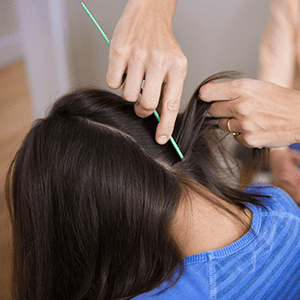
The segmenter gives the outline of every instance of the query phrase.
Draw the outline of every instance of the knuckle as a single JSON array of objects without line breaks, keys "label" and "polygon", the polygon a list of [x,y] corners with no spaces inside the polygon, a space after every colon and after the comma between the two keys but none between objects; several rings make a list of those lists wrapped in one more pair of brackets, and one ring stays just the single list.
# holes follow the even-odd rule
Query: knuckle
[{"label": "knuckle", "polygon": [[152,50],[151,54],[150,59],[151,62],[157,65],[161,65],[164,64],[165,60],[165,55],[164,53],[157,50]]},{"label": "knuckle", "polygon": [[132,56],[135,61],[141,62],[145,62],[147,58],[147,50],[145,49],[138,49],[138,51],[134,51]]},{"label": "knuckle", "polygon": [[180,101],[178,100],[170,100],[172,101],[167,101],[164,106],[165,109],[172,112],[177,112],[179,109],[180,105]]},{"label": "knuckle", "polygon": [[232,108],[234,113],[237,115],[244,116],[246,116],[248,113],[248,108],[246,104],[240,101],[238,102],[237,102],[235,106]]},{"label": "knuckle", "polygon": [[175,65],[177,70],[182,73],[186,73],[188,65],[188,61],[185,55],[179,55],[181,56],[177,56],[175,60]]},{"label": "knuckle", "polygon": [[254,136],[250,134],[243,134],[244,143],[248,148],[252,148],[259,147],[259,145],[256,141]]},{"label": "knuckle", "polygon": [[245,120],[241,120],[240,122],[240,126],[243,132],[249,132],[253,131],[253,125],[251,121],[246,119]]},{"label": "knuckle", "polygon": [[118,47],[116,48],[112,48],[109,54],[111,60],[112,59],[116,59],[125,61],[127,56],[128,50],[128,48],[126,47]]}]

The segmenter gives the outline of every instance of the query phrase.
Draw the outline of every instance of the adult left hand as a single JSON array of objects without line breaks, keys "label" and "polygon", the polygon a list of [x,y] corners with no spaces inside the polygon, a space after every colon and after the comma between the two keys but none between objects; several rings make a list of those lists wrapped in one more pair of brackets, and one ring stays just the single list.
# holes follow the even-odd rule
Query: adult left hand
[{"label": "adult left hand", "polygon": [[225,82],[211,82],[201,87],[199,93],[199,97],[205,102],[213,102],[208,112],[214,117],[220,118],[219,125],[224,131],[228,131],[228,119],[231,132],[241,133],[234,136],[237,141],[249,147],[280,147],[300,142],[300,92],[292,89],[284,88],[274,84],[264,81],[249,79],[235,79]]}]

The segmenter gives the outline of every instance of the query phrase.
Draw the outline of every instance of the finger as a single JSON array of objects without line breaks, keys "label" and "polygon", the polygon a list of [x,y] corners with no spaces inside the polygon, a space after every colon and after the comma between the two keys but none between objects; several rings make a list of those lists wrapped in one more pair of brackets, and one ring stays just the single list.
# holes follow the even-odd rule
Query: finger
[{"label": "finger", "polygon": [[144,75],[144,66],[139,63],[135,61],[128,65],[126,80],[123,86],[122,95],[122,97],[126,100],[131,102],[135,102],[138,100],[140,93],[142,83]]},{"label": "finger", "polygon": [[182,94],[185,77],[179,75],[174,72],[170,72],[167,83],[164,87],[161,103],[162,104],[161,113],[161,119],[158,125],[156,132],[156,140],[159,144],[163,144],[169,140],[173,131],[175,123],[180,106],[180,102]]},{"label": "finger", "polygon": [[212,116],[216,118],[230,118],[237,117],[238,110],[236,109],[235,108],[236,104],[236,100],[233,100],[229,101],[217,101],[212,103],[208,111],[211,115]]},{"label": "finger", "polygon": [[261,149],[264,147],[269,147],[267,141],[266,143],[266,138],[258,134],[254,134],[242,132],[240,134],[234,135],[233,136],[237,142],[238,142],[244,145],[249,148],[256,148]]},{"label": "finger", "polygon": [[233,118],[223,118],[219,120],[219,126],[223,131],[227,131],[232,133],[234,132],[238,133],[242,133],[242,129],[237,120]]},{"label": "finger", "polygon": [[143,85],[143,90],[140,101],[135,105],[135,111],[137,115],[144,118],[152,114],[158,105],[159,100],[163,81],[163,75],[161,75],[161,73],[156,70],[149,68],[150,69],[146,70],[144,86]]},{"label": "finger", "polygon": [[106,77],[106,82],[108,87],[115,89],[119,88],[123,82],[123,76],[125,72],[127,65],[127,60],[115,51],[112,50],[112,48],[110,49],[109,58],[109,62],[108,69]]},{"label": "finger", "polygon": [[[254,148],[254,147],[258,148],[262,148],[262,145],[258,144],[256,145],[252,143],[252,140],[249,144],[249,137],[243,133],[243,131],[239,123],[236,119],[232,118],[223,118],[219,120],[219,128],[226,132],[232,133],[236,141],[244,145],[249,148]],[[236,133],[238,134],[233,134]]]},{"label": "finger", "polygon": [[250,148],[260,148],[261,150],[262,146],[256,147],[252,145],[249,144],[245,139],[244,133],[243,135],[242,133],[240,134],[233,136],[235,140],[241,144],[242,144],[247,147]]},{"label": "finger", "polygon": [[238,98],[240,96],[240,92],[239,89],[241,84],[240,83],[241,79],[234,79],[236,80],[232,80],[225,82],[210,82],[201,87],[199,91],[199,95],[200,99],[206,102],[219,101],[226,100],[230,100]]},{"label": "finger", "polygon": [[165,88],[166,84],[165,81],[162,85],[160,98],[159,101],[158,105],[156,109],[159,114],[160,115],[161,115],[162,107],[163,96],[165,93]]}]

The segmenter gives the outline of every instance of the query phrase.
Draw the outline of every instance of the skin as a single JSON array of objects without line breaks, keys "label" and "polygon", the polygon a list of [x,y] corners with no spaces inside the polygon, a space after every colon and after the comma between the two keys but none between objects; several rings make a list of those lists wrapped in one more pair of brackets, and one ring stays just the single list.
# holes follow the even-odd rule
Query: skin
[{"label": "skin", "polygon": [[[187,60],[175,38],[172,31],[172,20],[176,5],[176,0],[129,0],[123,13],[116,27],[111,41],[109,57],[109,63],[107,75],[107,84],[109,88],[117,89],[123,84],[122,95],[127,101],[136,102],[135,109],[136,114],[141,117],[146,117],[152,114],[155,109],[160,106],[160,115],[161,119],[157,127],[156,136],[156,140],[159,144],[163,144],[167,142],[171,136],[179,109],[184,82],[187,70]],[[140,92],[143,79],[145,80],[141,97],[139,101]],[[124,74],[126,74],[126,80],[123,82]]]},{"label": "skin", "polygon": [[219,202],[221,202],[241,219],[247,227],[240,223],[236,218],[219,208],[213,205],[204,198],[190,190],[187,195],[184,196],[177,210],[172,227],[171,232],[173,236],[180,248],[184,257],[208,251],[211,251],[225,247],[233,243],[246,234],[252,223],[252,212],[248,209],[242,210],[232,204],[227,203],[223,200],[213,195],[209,195]]},{"label": "skin", "polygon": [[[299,27],[298,25],[300,2],[291,0],[272,0],[270,14],[268,24],[265,30],[260,48],[259,69],[258,78],[288,88],[295,88],[299,90],[299,36]],[[276,148],[270,149],[270,161],[273,172],[273,184],[285,190],[299,205],[300,193],[300,173],[297,165],[298,153],[284,147],[280,149]]]},{"label": "skin", "polygon": [[[172,20],[176,5],[176,0],[129,0],[122,16],[117,25],[111,42],[107,80],[107,86],[116,89],[123,85],[122,95],[127,101],[136,102],[135,109],[138,116],[146,117],[153,113],[154,109],[158,109],[162,119],[157,126],[156,141],[162,145],[168,141],[172,133],[179,108],[182,91],[187,69],[187,60],[174,37],[172,31]],[[220,127],[227,132],[227,120],[231,117],[230,126],[232,131],[242,133],[235,137],[237,141],[249,147],[280,147],[300,141],[299,118],[299,105],[296,100],[300,94],[293,90],[283,89],[265,83],[248,79],[241,79],[229,83],[211,83],[200,89],[200,97],[205,101],[217,101],[211,106],[210,113],[214,116],[220,118]],[[293,188],[287,185],[279,173],[274,173],[274,182],[280,187],[285,186],[285,191],[292,195],[297,187],[300,176],[298,170],[293,166],[293,180],[296,184]],[[282,150],[280,159],[278,150],[273,161],[279,163],[286,153]],[[144,78],[145,80],[142,96],[139,102],[140,89]],[[283,165],[280,172],[289,172]],[[293,165],[289,157],[286,164]],[[124,74],[128,75],[124,83]],[[274,153],[271,149],[271,159]],[[212,88],[212,84],[218,85]]]},{"label": "skin", "polygon": [[235,139],[248,147],[280,147],[300,142],[300,92],[296,90],[286,88],[264,81],[249,79],[236,79],[225,82],[211,82],[202,87],[199,92],[199,96],[203,101],[210,102],[214,101],[209,109],[209,113],[216,118],[220,118],[219,126],[223,131],[228,131],[227,124],[228,119],[231,118],[230,123],[230,127],[231,131],[241,133],[235,136]]},{"label": "skin", "polygon": [[272,149],[272,154],[270,157],[270,164],[274,175],[273,178],[273,185],[277,186],[287,192],[291,196],[298,206],[300,206],[300,154],[298,151],[294,151],[287,148],[283,149],[282,148],[278,149]]}]

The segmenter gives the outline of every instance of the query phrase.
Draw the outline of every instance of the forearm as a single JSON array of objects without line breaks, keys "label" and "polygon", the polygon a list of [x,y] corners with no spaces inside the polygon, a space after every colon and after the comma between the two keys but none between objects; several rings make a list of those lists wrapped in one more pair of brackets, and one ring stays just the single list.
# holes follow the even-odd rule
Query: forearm
[{"label": "forearm", "polygon": [[127,5],[125,9],[131,10],[135,10],[146,12],[156,12],[158,16],[159,15],[163,15],[166,20],[172,21],[173,16],[176,8],[177,0],[128,0],[128,1]]},{"label": "forearm", "polygon": [[293,82],[295,58],[295,52],[296,48],[295,41],[295,30],[298,22],[294,11],[298,12],[299,6],[298,1],[293,1],[272,0],[271,11],[268,23],[262,41],[260,49],[260,57],[259,62],[260,64],[259,79],[271,82],[284,87],[292,88]]}]

